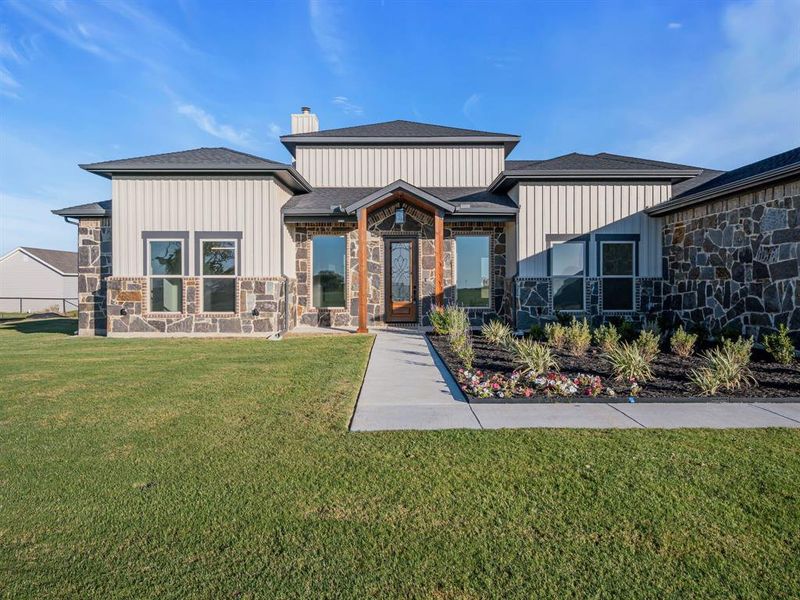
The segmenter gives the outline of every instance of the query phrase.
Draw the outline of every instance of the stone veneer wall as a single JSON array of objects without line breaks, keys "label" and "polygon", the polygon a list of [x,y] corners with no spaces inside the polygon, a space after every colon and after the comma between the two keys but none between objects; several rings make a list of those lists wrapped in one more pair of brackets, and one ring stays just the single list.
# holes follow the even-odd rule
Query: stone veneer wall
[{"label": "stone veneer wall", "polygon": [[[639,324],[643,319],[656,320],[662,311],[664,284],[660,278],[636,278],[634,312],[604,311],[602,304],[602,278],[588,276],[585,280],[585,291],[586,311],[579,313],[568,313],[580,318],[586,318],[594,327],[611,318],[622,318]],[[556,316],[552,302],[551,278],[516,278],[516,328],[524,330],[530,328],[534,324],[540,324],[554,320]]]},{"label": "stone veneer wall", "polygon": [[[322,223],[308,222],[295,224],[294,237],[296,245],[297,295],[298,319],[300,323],[316,326],[358,326],[358,232],[356,223]],[[434,303],[435,287],[435,260],[434,219],[431,214],[404,203],[407,221],[401,227],[394,223],[396,203],[392,203],[368,215],[367,232],[367,260],[369,295],[367,304],[368,326],[383,323],[385,313],[384,274],[384,242],[387,237],[417,237],[418,290],[417,294],[420,322],[428,326],[427,314]],[[503,223],[471,222],[444,222],[444,265],[443,282],[446,302],[455,302],[455,235],[489,235],[492,241],[490,252],[492,280],[492,306],[498,309],[471,310],[470,314],[473,324],[478,325],[500,313],[508,319],[512,316],[510,287],[506,279],[506,243]],[[329,309],[314,309],[312,298],[312,267],[311,244],[315,235],[343,235],[346,239],[346,307]]]},{"label": "stone veneer wall", "polygon": [[[259,278],[241,277],[236,279],[236,290],[238,301],[238,310],[236,314],[224,313],[203,313],[201,309],[200,285],[202,280],[197,277],[183,277],[183,300],[181,313],[149,313],[148,308],[148,277],[109,277],[108,282],[108,335],[176,334],[181,335],[197,334],[206,335],[267,335],[292,327],[295,320],[293,307],[289,307],[287,321],[287,288],[291,296],[296,286],[296,281],[286,278]],[[253,314],[254,308],[259,314]]]},{"label": "stone veneer wall", "polygon": [[751,192],[713,201],[666,216],[663,232],[664,264],[667,291],[664,303],[665,311],[684,322],[705,324],[712,332],[731,327],[755,337],[773,330],[780,324],[787,324],[797,345],[800,342],[800,180],[793,180],[782,185],[770,186]]},{"label": "stone veneer wall", "polygon": [[107,279],[111,273],[111,220],[107,218],[79,218],[78,226],[78,334],[82,336],[103,335],[107,329],[107,318],[106,313]]}]

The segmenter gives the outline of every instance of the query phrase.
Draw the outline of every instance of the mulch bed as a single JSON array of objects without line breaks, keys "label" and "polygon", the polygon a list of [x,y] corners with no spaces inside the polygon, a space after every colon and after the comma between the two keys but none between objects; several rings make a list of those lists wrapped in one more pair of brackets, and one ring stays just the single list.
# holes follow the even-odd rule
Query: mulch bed
[{"label": "mulch bed", "polygon": [[[698,354],[685,360],[668,352],[662,352],[655,360],[652,366],[655,379],[645,384],[637,397],[637,401],[723,401],[750,401],[754,399],[769,399],[779,401],[800,400],[800,364],[782,365],[771,360],[765,352],[755,349],[750,367],[759,386],[743,388],[733,393],[724,393],[711,397],[702,397],[688,379],[689,370],[703,366],[703,360]],[[484,402],[522,401],[533,402],[626,402],[630,387],[614,381],[612,369],[598,348],[592,347],[585,357],[574,357],[562,352],[554,351],[562,374],[572,377],[582,374],[601,376],[603,386],[610,386],[617,394],[614,398],[603,394],[595,398],[581,396],[547,397],[537,394],[534,398],[500,399],[481,399],[469,396],[471,401]],[[493,345],[478,333],[473,338],[475,357],[473,368],[489,374],[499,373],[509,377],[515,367],[508,352]],[[430,341],[455,379],[462,365],[450,348],[446,337],[429,333]]]}]

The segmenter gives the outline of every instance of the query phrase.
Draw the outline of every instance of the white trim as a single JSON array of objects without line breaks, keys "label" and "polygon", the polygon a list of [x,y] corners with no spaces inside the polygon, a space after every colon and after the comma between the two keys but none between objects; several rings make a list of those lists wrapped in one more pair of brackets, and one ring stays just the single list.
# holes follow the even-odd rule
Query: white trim
[{"label": "white trim", "polygon": [[[637,252],[637,242],[634,240],[600,240],[600,255],[599,259],[600,273],[597,273],[602,285],[604,285],[604,280],[611,279],[630,279],[632,282],[632,288],[631,309],[618,309],[606,310],[603,301],[602,292],[599,299],[602,309],[602,313],[636,313],[637,261],[638,261]],[[607,244],[626,244],[631,246],[632,250],[632,271],[630,275],[606,275],[603,273],[604,267],[603,261],[604,255],[604,246]]]},{"label": "white trim", "polygon": [[71,273],[69,272],[63,272],[51,264],[26,250],[22,247],[18,247],[13,249],[1,257],[0,258],[0,262],[1,262],[10,257],[17,252],[22,252],[22,253],[63,276],[74,277],[78,277],[78,272]]}]

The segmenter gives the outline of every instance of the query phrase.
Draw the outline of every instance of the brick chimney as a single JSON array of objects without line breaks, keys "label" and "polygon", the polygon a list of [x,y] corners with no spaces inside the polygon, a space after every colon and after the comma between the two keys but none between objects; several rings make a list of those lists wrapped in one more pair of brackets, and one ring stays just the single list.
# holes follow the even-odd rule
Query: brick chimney
[{"label": "brick chimney", "polygon": [[300,114],[291,114],[291,134],[303,133],[307,133],[319,131],[319,123],[317,115],[311,112],[310,107],[302,107]]}]

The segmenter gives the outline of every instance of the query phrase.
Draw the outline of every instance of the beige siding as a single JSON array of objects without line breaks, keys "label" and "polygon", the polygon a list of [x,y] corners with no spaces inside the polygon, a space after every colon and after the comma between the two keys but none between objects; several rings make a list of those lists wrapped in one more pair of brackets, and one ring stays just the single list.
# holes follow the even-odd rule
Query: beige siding
[{"label": "beige siding", "polygon": [[400,179],[421,187],[484,187],[489,185],[504,168],[504,149],[502,145],[492,146],[440,146],[412,147],[408,146],[388,147],[298,147],[296,153],[296,168],[314,187],[381,187]]},{"label": "beige siding", "polygon": [[[20,251],[16,250],[0,260],[0,297],[6,297],[15,298],[20,297],[29,298],[22,303],[23,311],[41,311],[56,304],[61,311],[62,305],[60,300],[36,300],[32,298],[68,298],[75,302],[77,298],[77,276],[63,276],[48,266]],[[0,311],[15,311],[19,310],[20,305],[18,300],[0,300]],[[67,310],[74,309],[75,305],[68,305]]]},{"label": "beige siding", "polygon": [[[671,185],[646,183],[593,184],[575,183],[520,184],[518,194],[520,209],[518,220],[519,277],[547,277],[547,234],[636,233],[640,235],[639,271],[641,277],[656,277],[661,275],[661,250],[660,219],[650,217],[643,213],[644,209],[669,199]],[[592,238],[589,261],[589,276],[596,276],[596,245]]]},{"label": "beige siding", "polygon": [[270,177],[224,177],[150,176],[146,177],[118,176],[112,182],[113,211],[112,216],[113,272],[115,276],[143,276],[143,244],[141,235],[143,231],[190,231],[189,254],[190,275],[194,275],[194,237],[191,233],[197,231],[238,231],[242,232],[241,253],[242,275],[262,277],[278,276],[282,275],[281,248],[283,240],[283,228],[280,208],[291,195],[280,184]]}]

